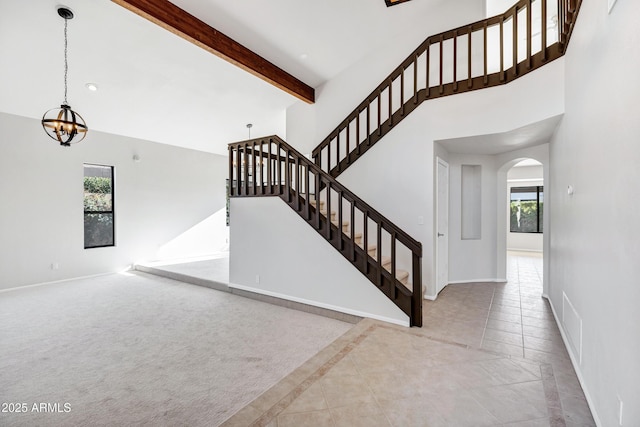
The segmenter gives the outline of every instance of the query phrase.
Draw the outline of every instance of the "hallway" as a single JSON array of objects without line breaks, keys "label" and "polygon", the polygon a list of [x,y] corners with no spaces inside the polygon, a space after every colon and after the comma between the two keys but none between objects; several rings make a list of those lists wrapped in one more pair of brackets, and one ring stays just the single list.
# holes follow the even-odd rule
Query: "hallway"
[{"label": "hallway", "polygon": [[225,426],[375,426],[586,426],[595,425],[546,299],[541,298],[542,257],[510,252],[508,262],[508,284],[485,283],[452,285],[445,288],[437,300],[424,302],[424,327],[410,329],[366,319],[304,364],[226,422]]}]

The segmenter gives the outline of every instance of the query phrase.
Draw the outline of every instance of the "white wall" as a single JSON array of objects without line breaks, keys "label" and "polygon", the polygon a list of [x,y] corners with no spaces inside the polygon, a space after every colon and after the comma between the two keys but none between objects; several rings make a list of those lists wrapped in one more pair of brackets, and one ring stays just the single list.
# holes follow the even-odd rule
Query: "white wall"
[{"label": "white wall", "polygon": [[[510,192],[512,187],[516,187],[539,186],[544,185],[543,178],[543,170],[542,166],[526,166],[524,167],[513,167],[507,174],[507,196],[509,202]],[[510,231],[509,217],[510,211],[508,206],[507,211],[507,250],[541,252],[543,251],[543,234],[537,233],[519,233]]]},{"label": "white wall", "polygon": [[[423,244],[422,275],[427,295],[435,296],[434,273],[435,248],[434,231],[434,140],[507,132],[560,114],[564,111],[564,60],[560,59],[507,85],[433,100],[423,104],[339,177],[340,181],[356,194]],[[403,40],[395,40],[387,46],[381,46],[374,56],[366,57],[317,90],[317,103],[311,106],[298,103],[287,110],[287,141],[303,153],[308,153],[406,57],[426,36],[451,28],[451,22],[467,23],[482,19],[485,14],[484,2],[468,0],[463,5],[458,2],[443,2],[442,14],[434,14],[433,24],[427,33],[408,33]],[[456,276],[460,280],[483,279],[489,273],[497,274],[502,267],[494,252],[491,271],[467,271]],[[276,254],[263,254],[275,263],[281,262]],[[513,109],[513,101],[527,99]],[[492,236],[491,248],[499,245]]]},{"label": "white wall", "polygon": [[230,286],[361,316],[371,317],[408,326],[408,317],[398,308],[346,259],[278,197],[261,198],[232,198],[230,214],[231,243],[230,260]]},{"label": "white wall", "polygon": [[[450,171],[449,226],[449,282],[477,282],[498,280],[497,267],[497,214],[496,181],[497,177],[494,156],[450,153],[449,158]],[[479,239],[462,239],[462,198],[461,165],[479,165],[481,169],[481,188],[480,201],[481,227]]]},{"label": "white wall", "polygon": [[[640,185],[640,121],[638,117],[638,97],[640,93],[640,80],[632,77],[640,66],[640,28],[636,19],[640,14],[640,1],[618,0],[611,14],[607,14],[607,0],[583,1],[577,24],[566,57],[566,114],[551,145],[551,185],[546,197],[551,199],[551,224],[550,297],[557,316],[578,322],[581,317],[582,350],[580,359],[580,333],[569,323],[561,322],[564,333],[573,339],[569,347],[593,410],[601,426],[618,426],[619,398],[624,402],[623,426],[640,426],[640,239],[639,203]],[[578,318],[563,310],[563,293],[573,305]],[[568,184],[576,190],[572,197],[567,194]]]},{"label": "white wall", "polygon": [[[564,62],[560,59],[508,85],[437,99],[424,103],[373,147],[352,166],[337,178],[348,188],[408,233],[423,244],[422,276],[429,296],[435,296],[434,276],[435,272],[435,242],[434,187],[435,141],[454,138],[505,132],[561,114],[564,110],[563,89]],[[480,279],[497,278],[482,267],[482,271],[457,272],[450,269],[450,280],[469,281]],[[530,100],[513,109],[513,99]],[[487,241],[491,247],[476,248],[478,252],[489,250],[496,243]],[[418,217],[424,217],[424,224],[418,224]],[[443,157],[451,161],[452,152]],[[492,265],[497,263],[494,250]],[[495,193],[495,186],[488,191]],[[506,192],[506,171],[504,180]]]},{"label": "white wall", "polygon": [[[0,146],[0,289],[122,270],[139,260],[156,258],[164,246],[164,255],[179,256],[200,255],[222,249],[226,244],[225,210],[225,180],[227,173],[227,160],[221,156],[93,131],[80,143],[71,147],[61,147],[48,137],[37,120],[0,113],[0,127],[3,137]],[[84,249],[83,230],[83,162],[115,166],[115,195],[116,247]],[[198,236],[198,243],[192,246],[174,240],[198,224],[206,230]],[[142,159],[138,164],[132,161],[134,153]],[[51,270],[51,263],[59,263],[59,270]]]},{"label": "white wall", "polygon": [[476,0],[458,0],[454,2],[442,2],[434,5],[434,12],[424,17],[423,25],[418,28],[409,28],[397,37],[388,41],[386,45],[381,46],[374,52],[366,56],[331,80],[316,89],[316,103],[310,106],[299,101],[287,110],[287,142],[303,153],[309,153],[406,58],[429,36],[463,25],[475,22],[484,18],[485,11],[483,2]]}]

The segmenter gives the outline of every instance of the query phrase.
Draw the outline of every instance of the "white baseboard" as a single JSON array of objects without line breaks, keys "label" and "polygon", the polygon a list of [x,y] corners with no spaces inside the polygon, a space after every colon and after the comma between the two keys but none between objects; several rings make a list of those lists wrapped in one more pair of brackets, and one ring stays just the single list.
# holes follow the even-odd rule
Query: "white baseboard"
[{"label": "white baseboard", "polygon": [[457,281],[452,281],[448,282],[447,286],[453,284],[459,284],[480,283],[506,283],[507,281],[506,279],[494,278],[488,278],[486,279],[473,279]]},{"label": "white baseboard", "polygon": [[423,298],[431,301],[435,301],[437,297],[437,295],[429,295],[425,294]]},{"label": "white baseboard", "polygon": [[360,311],[347,308],[301,298],[261,289],[237,284],[229,283],[229,288],[233,288],[277,298],[326,309],[360,317],[370,318],[390,323],[408,327],[410,327],[409,320],[403,321]]},{"label": "white baseboard", "polygon": [[57,284],[71,281],[87,279],[105,276],[119,273],[121,272],[105,272],[107,273],[102,273],[91,275],[75,277],[53,281],[39,283],[35,284],[20,286],[4,289],[0,289],[0,293],[8,292],[44,286]]},{"label": "white baseboard", "polygon": [[569,341],[563,324],[560,322],[558,314],[555,309],[553,302],[548,295],[544,294],[542,296],[548,300],[551,307],[554,318],[562,337],[563,342],[568,353],[575,372],[581,386],[595,422],[598,427],[603,426],[599,418],[591,397],[587,388],[580,369],[580,365],[577,360],[572,347]]}]

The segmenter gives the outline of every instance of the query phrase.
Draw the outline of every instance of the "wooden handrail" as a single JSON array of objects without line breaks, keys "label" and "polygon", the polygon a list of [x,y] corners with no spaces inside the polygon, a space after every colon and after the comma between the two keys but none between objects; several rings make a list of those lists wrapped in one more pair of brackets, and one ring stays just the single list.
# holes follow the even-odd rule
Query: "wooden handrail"
[{"label": "wooden handrail", "polygon": [[[508,83],[564,55],[582,0],[557,0],[558,41],[551,44],[547,28],[547,10],[548,0],[520,0],[504,13],[431,36],[423,42],[366,97],[312,152],[315,163],[335,177],[340,174],[419,105],[426,100]],[[473,75],[472,64],[473,56],[472,41],[474,32],[482,36],[482,74]],[[539,7],[541,16],[540,51],[533,54],[532,39],[538,35],[532,33],[532,6]],[[444,81],[443,51],[447,42],[451,42],[454,59],[450,65],[453,73],[453,81]],[[525,13],[526,39],[524,59],[520,60],[521,53],[518,46],[519,22],[519,13]],[[466,76],[462,75],[465,68],[458,69],[458,41],[467,40],[468,48]],[[490,48],[495,48],[495,52],[499,52],[500,71],[489,73],[488,54]],[[488,35],[497,26],[499,30],[499,46],[488,46]],[[505,44],[511,35],[512,54],[507,59],[513,63],[505,71]],[[436,61],[438,81],[430,81],[431,63]],[[364,135],[361,134],[360,116],[366,112],[367,124]],[[418,73],[419,64],[425,64],[424,81],[419,82]],[[343,151],[339,141],[343,133],[350,142]],[[430,61],[431,49],[439,49],[439,60]],[[372,108],[377,111],[374,127],[370,128],[370,116]],[[393,100],[394,84],[400,91],[399,104]],[[409,98],[405,99],[406,82],[413,87]],[[504,29],[507,22],[513,27],[510,36]],[[386,119],[382,114],[383,104],[387,114]],[[355,142],[351,136],[352,132],[356,134]]]},{"label": "wooden handrail", "polygon": [[[421,243],[414,239],[391,221],[356,195],[334,178],[288,144],[277,135],[274,135],[266,137],[258,138],[229,144],[229,151],[237,150],[249,153],[256,152],[252,148],[248,148],[249,144],[261,142],[265,144],[274,142],[278,143],[289,152],[289,159],[298,160],[300,164],[308,167],[312,173],[322,177],[324,181],[329,182],[332,189],[343,192],[343,198],[349,202],[353,203],[362,210],[366,210],[370,219],[379,224],[383,224],[382,228],[389,232],[396,233],[400,241],[419,256],[422,257],[422,247]],[[284,161],[286,157],[272,154],[270,158]]]},{"label": "wooden handrail", "polygon": [[[423,296],[421,270],[422,245],[335,179],[280,138],[276,135],[229,144],[229,197],[246,197],[277,196],[281,198],[341,253],[401,309],[408,315],[412,326],[422,326],[422,300]],[[409,288],[399,280],[398,244],[405,247],[411,255],[404,260],[411,265],[409,274],[412,280]],[[312,196],[319,202],[321,193],[325,196],[326,209],[321,209],[319,204],[312,204]],[[369,231],[375,233],[375,248],[370,247]],[[356,223],[362,227],[362,234],[355,234]],[[337,207],[332,210],[332,198],[337,198]],[[388,235],[390,239],[383,239],[383,231]],[[389,256],[388,260],[383,259],[383,252]],[[356,212],[361,214],[356,222]],[[344,209],[345,201],[349,207]],[[350,231],[346,231],[347,223]]]}]

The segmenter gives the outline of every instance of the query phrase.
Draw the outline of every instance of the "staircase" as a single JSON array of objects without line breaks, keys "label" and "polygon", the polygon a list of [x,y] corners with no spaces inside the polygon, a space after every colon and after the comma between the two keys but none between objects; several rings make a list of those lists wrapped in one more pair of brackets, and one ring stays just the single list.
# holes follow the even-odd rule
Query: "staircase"
[{"label": "staircase", "polygon": [[338,176],[387,134],[424,101],[437,98],[505,84],[517,79],[564,55],[573,29],[582,0],[521,0],[503,14],[438,34],[429,37],[415,50],[312,151],[314,162],[334,177]]},{"label": "staircase", "polygon": [[421,275],[422,245],[337,181],[337,177],[424,101],[508,83],[564,55],[573,29],[582,0],[521,0],[503,14],[429,37],[360,104],[313,151],[313,163],[277,136],[265,137],[229,144],[230,197],[251,197],[278,196],[362,273],[409,317],[411,326],[422,327],[422,297],[424,292]]},{"label": "staircase", "polygon": [[249,197],[278,196],[358,269],[381,291],[405,313],[409,316],[411,326],[422,326],[422,289],[421,268],[422,245],[402,230],[277,136],[272,136],[229,144],[230,197]]}]

